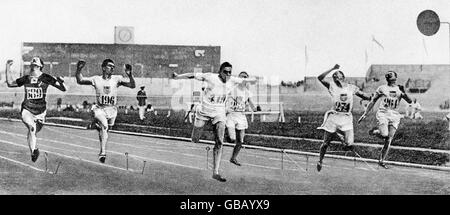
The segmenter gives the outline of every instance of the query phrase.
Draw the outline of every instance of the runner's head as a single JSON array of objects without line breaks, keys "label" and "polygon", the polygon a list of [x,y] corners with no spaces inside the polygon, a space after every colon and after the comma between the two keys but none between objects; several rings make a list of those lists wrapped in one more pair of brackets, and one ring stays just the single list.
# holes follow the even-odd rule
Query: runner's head
[{"label": "runner's head", "polygon": [[219,72],[219,76],[225,84],[229,79],[230,79],[232,71],[232,66],[229,62],[225,62],[221,64]]},{"label": "runner's head", "polygon": [[340,70],[338,70],[334,72],[332,76],[334,82],[336,83],[340,82],[338,83],[343,83],[345,81],[345,77],[344,73]]},{"label": "runner's head", "polygon": [[44,62],[38,57],[33,57],[31,61],[30,62],[30,66],[31,70],[39,69],[41,72],[44,66]]},{"label": "runner's head", "polygon": [[[249,77],[248,73],[245,71],[243,71],[239,73],[238,77],[240,78],[244,78],[244,79]],[[243,87],[249,86],[248,85],[248,83],[246,82],[239,85]]]},{"label": "runner's head", "polygon": [[388,83],[389,84],[395,84],[397,80],[397,73],[394,71],[388,71],[385,76],[386,80]]},{"label": "runner's head", "polygon": [[110,59],[105,59],[102,64],[102,69],[103,73],[107,75],[108,76],[112,75],[113,71],[114,73],[115,66],[114,61]]}]

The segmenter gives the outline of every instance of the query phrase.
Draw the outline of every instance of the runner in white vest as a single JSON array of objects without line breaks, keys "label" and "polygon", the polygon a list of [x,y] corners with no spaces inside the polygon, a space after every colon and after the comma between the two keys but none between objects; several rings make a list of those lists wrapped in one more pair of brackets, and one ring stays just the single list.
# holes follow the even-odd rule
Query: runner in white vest
[{"label": "runner in white vest", "polygon": [[[238,85],[230,94],[226,103],[227,115],[226,125],[229,137],[231,142],[235,142],[235,146],[229,162],[241,167],[241,163],[237,161],[237,157],[241,148],[244,143],[245,131],[248,127],[247,117],[244,113],[246,109],[247,104],[249,104],[252,110],[256,109],[251,99],[252,95],[248,88],[248,84],[244,83]],[[249,76],[247,72],[243,71],[239,75],[238,77],[243,78],[248,78]]]},{"label": "runner in white vest", "polygon": [[[317,164],[317,170],[321,172],[322,166],[322,162],[328,146],[332,139],[333,135],[339,132],[343,134],[343,141],[345,145],[344,150],[353,150],[354,135],[352,110],[353,104],[353,94],[365,100],[369,100],[371,98],[365,95],[357,86],[345,82],[345,77],[342,71],[338,70],[340,66],[337,63],[335,66],[318,76],[319,81],[327,88],[331,96],[332,102],[332,108],[325,113],[324,122],[318,129],[324,130],[323,143],[320,148],[320,153],[319,160]],[[333,80],[332,82],[325,81],[324,78],[333,71],[335,71],[332,76]]]},{"label": "runner in white vest", "polygon": [[397,73],[393,71],[389,71],[385,76],[388,85],[383,85],[378,88],[374,96],[371,101],[368,105],[365,111],[358,121],[358,123],[365,119],[367,115],[371,110],[379,99],[381,99],[378,110],[376,114],[376,118],[378,122],[378,129],[373,129],[368,133],[377,135],[381,137],[384,141],[384,146],[381,152],[378,165],[386,169],[388,168],[384,162],[389,150],[390,145],[397,130],[400,123],[401,118],[403,117],[399,112],[400,102],[403,98],[407,103],[411,103],[412,101],[409,96],[405,92],[404,87],[396,84],[397,78]]},{"label": "runner in white vest", "polygon": [[192,135],[192,142],[198,142],[202,129],[207,121],[211,121],[214,127],[215,143],[213,151],[213,179],[223,182],[227,180],[219,174],[219,168],[222,152],[222,147],[224,138],[226,115],[225,102],[230,91],[236,87],[236,85],[245,82],[256,82],[256,79],[252,78],[244,79],[231,76],[232,70],[232,64],[225,62],[220,65],[219,73],[187,73],[178,75],[177,73],[172,74],[174,79],[196,79],[207,83],[201,103],[199,108],[195,115],[195,120]]},{"label": "runner in white vest", "polygon": [[96,92],[96,104],[91,108],[94,116],[94,122],[97,126],[99,133],[100,146],[99,161],[104,163],[106,158],[106,146],[108,138],[108,131],[114,124],[117,114],[117,91],[119,86],[123,86],[131,88],[135,88],[135,81],[132,74],[132,67],[128,64],[125,65],[125,72],[127,75],[129,80],[119,75],[112,75],[115,67],[114,62],[110,59],[105,59],[101,66],[103,74],[100,76],[93,76],[88,78],[84,78],[81,73],[81,71],[84,67],[86,63],[83,61],[78,61],[77,66],[76,75],[77,83],[81,85],[90,85],[94,87]]}]

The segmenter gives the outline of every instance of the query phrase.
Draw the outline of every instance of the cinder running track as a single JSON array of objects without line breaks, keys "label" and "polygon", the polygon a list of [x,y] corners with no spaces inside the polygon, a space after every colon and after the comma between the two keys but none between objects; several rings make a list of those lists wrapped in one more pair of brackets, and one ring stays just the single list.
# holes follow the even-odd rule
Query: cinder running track
[{"label": "cinder running track", "polygon": [[[208,153],[209,163],[206,162],[208,145],[179,141],[110,133],[106,164],[102,164],[98,161],[99,143],[96,131],[49,126],[45,126],[38,135],[38,146],[42,152],[36,164],[30,161],[30,155],[26,141],[26,129],[23,123],[0,120],[0,194],[194,194],[250,194],[292,194],[296,195],[313,194],[450,194],[450,172],[395,166],[387,170],[378,168],[376,164],[325,158],[324,166],[321,172],[316,172],[315,165],[318,158],[309,156],[308,163],[305,156],[286,154],[282,157],[280,153],[251,149],[243,149],[238,158],[244,165],[239,167],[228,162],[232,147],[224,147],[221,168],[222,173],[228,180],[224,183],[211,179],[211,167],[212,151]],[[44,152],[47,152],[47,166]]]}]

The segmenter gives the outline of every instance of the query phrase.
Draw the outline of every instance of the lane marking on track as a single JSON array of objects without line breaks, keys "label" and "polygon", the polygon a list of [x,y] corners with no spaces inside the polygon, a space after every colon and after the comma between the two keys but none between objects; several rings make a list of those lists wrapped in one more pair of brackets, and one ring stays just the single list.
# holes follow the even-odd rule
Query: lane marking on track
[{"label": "lane marking on track", "polygon": [[[131,172],[135,171],[131,169],[127,170],[124,168],[114,166],[106,164],[103,164],[96,162],[80,158],[62,154],[55,152],[47,150],[42,149],[41,151],[51,153],[59,156],[68,158],[76,160],[79,160],[97,165],[103,166],[116,169],[128,171],[133,171]],[[27,146],[8,141],[2,140],[0,140],[0,142],[16,146],[27,148]],[[43,145],[45,146],[47,145],[41,144],[39,145]]]},{"label": "lane marking on track", "polygon": [[[136,148],[139,149],[145,149],[151,151],[165,152],[168,153],[177,154],[198,159],[202,159],[205,157],[199,155],[184,153],[170,151],[166,150],[158,149],[154,149],[146,147],[139,147],[128,144],[124,144],[115,142],[109,142],[108,140],[108,143],[113,143],[117,145],[119,145]],[[42,138],[37,138],[38,140],[43,141],[48,141],[61,144],[88,149],[93,150],[99,150],[94,148],[65,142],[61,141],[48,139]],[[12,132],[0,131],[0,133],[16,136],[22,137],[26,137],[26,135],[24,135]],[[130,155],[130,157],[140,158],[144,158],[134,155]],[[98,140],[92,139],[90,140],[98,143]],[[111,151],[111,152],[119,154],[123,154],[123,153]],[[148,158],[146,159],[150,159],[152,158]]]},{"label": "lane marking on track", "polygon": [[[434,170],[445,171],[450,171],[450,167],[444,166],[438,166],[409,163],[393,161],[386,161],[386,164],[388,164],[405,167],[414,168]],[[131,132],[112,130],[109,132],[113,133],[146,137],[158,138],[167,140],[190,141],[190,139],[188,138],[159,135]],[[280,152],[281,149],[266,147],[257,146],[249,145],[247,148],[272,152]],[[318,156],[318,153],[307,152],[295,150],[285,149],[284,152],[294,154],[314,156]],[[60,127],[79,129],[85,130],[85,127],[67,125],[51,123],[46,123],[46,125]],[[349,160],[355,160],[348,157],[336,155],[328,155],[328,154],[324,157],[329,157],[334,159]],[[374,159],[364,158],[356,158],[357,161],[361,161],[374,163],[378,163],[378,160]],[[5,120],[15,122],[19,122],[21,120],[4,118],[0,117],[0,120]],[[422,151],[443,151],[441,150],[427,149],[421,148],[417,148],[417,150]],[[213,141],[201,140],[200,143],[207,144],[214,144]],[[234,146],[234,144],[224,143],[224,146]],[[450,150],[444,150],[445,153],[450,153]],[[407,149],[403,147],[399,147],[399,149]],[[411,148],[411,150],[416,150],[415,148]],[[395,146],[391,146],[391,148],[395,148]],[[371,143],[367,145],[372,145]]]},{"label": "lane marking on track", "polygon": [[[180,164],[168,161],[166,161],[145,157],[134,155],[129,155],[129,157],[134,158],[162,163],[191,168],[200,170],[204,170],[204,168],[200,168],[198,167]],[[54,140],[42,138],[38,138],[38,140],[52,142],[65,145],[82,148],[94,150],[98,150],[96,149],[91,147],[74,144],[61,141]],[[2,131],[0,129],[0,133],[6,134],[18,137],[26,138],[26,135],[24,135],[12,132]],[[268,166],[253,164],[247,163],[246,165],[262,168],[271,169],[281,169]],[[110,153],[116,154],[123,155],[123,153],[109,150]],[[193,155],[191,156],[195,156],[198,158],[204,159],[204,156],[201,156]],[[52,147],[41,143],[39,145],[50,147]],[[221,163],[227,162],[224,158],[223,160],[222,158]],[[55,153],[57,152],[53,152],[51,153]],[[175,152],[171,152],[169,153],[173,153]],[[76,159],[80,159],[82,158],[78,158]],[[287,170],[289,169],[284,169]]]},{"label": "lane marking on track", "polygon": [[18,152],[8,151],[0,150],[1,153],[14,154],[24,154],[27,152]]},{"label": "lane marking on track", "polygon": [[[406,169],[395,169],[398,171],[409,172],[416,173],[418,172],[408,170]],[[256,165],[255,163],[255,166],[263,168],[266,168],[271,169],[271,167],[267,166]],[[7,133],[14,135],[25,136],[23,135],[22,135],[14,133],[6,132]],[[352,168],[342,167],[338,167],[336,168],[350,169]],[[401,164],[403,163],[393,162],[392,163],[397,163],[401,166],[405,166]],[[82,147],[84,146],[76,145],[74,146],[77,147]],[[60,141],[56,141],[57,143],[61,143]],[[222,159],[221,162],[224,162],[224,159]],[[69,144],[70,146],[70,143],[63,143],[65,144]],[[54,142],[56,142],[53,140],[49,140]],[[336,158],[332,157],[330,158],[334,159]],[[89,147],[87,147],[90,149],[93,149]],[[170,151],[170,153],[174,153],[172,152]],[[275,152],[277,151],[273,151],[271,152]],[[180,153],[178,154],[182,154],[184,153]],[[202,157],[203,159],[203,156],[199,156]],[[185,154],[184,154],[185,156],[187,155]],[[423,169],[423,168],[424,167],[420,168]],[[285,150],[288,151],[290,150]],[[197,155],[192,155],[195,156]],[[410,167],[412,166],[407,166]],[[363,170],[365,169],[360,169]],[[371,170],[366,170],[369,171]],[[0,132],[1,134],[1,130]],[[93,138],[92,140],[94,140]],[[326,157],[328,157],[327,155]],[[337,159],[339,159],[338,157]],[[390,163],[392,162],[388,162]],[[439,168],[438,170],[440,170]]]},{"label": "lane marking on track", "polygon": [[[199,155],[193,154],[176,152],[168,150],[161,149],[156,147],[150,146],[142,147],[144,146],[137,146],[130,144],[123,143],[119,143],[114,141],[108,141],[108,144],[114,144],[122,146],[130,147],[138,149],[142,149],[156,151],[169,153],[180,154],[186,156],[199,158],[203,158],[204,157]],[[72,136],[76,136],[83,139],[98,143],[99,141],[100,140],[86,137],[78,136],[80,135],[71,134]],[[164,148],[173,149],[173,147],[172,147],[166,147]],[[64,133],[60,132],[62,134],[66,134],[68,133]],[[51,128],[46,128],[49,129]]]},{"label": "lane marking on track", "polygon": [[[195,169],[201,170],[205,170],[202,168],[188,165],[180,164],[172,162],[155,159],[151,158],[134,155],[129,155],[129,157],[135,158],[143,160],[156,162],[173,165],[178,166]],[[66,145],[77,147],[94,150],[98,150],[97,149],[90,147],[73,144],[60,141],[58,141],[47,139],[39,138],[44,141],[49,141],[61,144]],[[8,141],[0,140],[0,142],[3,142],[8,143],[14,145],[19,145],[22,147],[28,147],[20,144],[16,144]],[[121,152],[117,152],[109,149],[109,153],[121,155],[123,155],[123,153]],[[12,135],[21,136],[23,135],[12,133],[10,134]],[[85,161],[89,161],[80,158],[76,158]],[[48,146],[44,144],[40,144],[38,145],[46,146]],[[90,161],[88,162],[92,162],[98,164],[97,162]],[[5,133],[4,131],[0,131],[0,133]],[[58,154],[60,153],[53,152],[51,153]],[[51,151],[46,150],[50,153]],[[70,156],[68,157],[75,158],[71,156]],[[100,164],[103,165],[105,164]],[[116,167],[119,168],[121,167]]]},{"label": "lane marking on track", "polygon": [[[19,161],[9,158],[5,157],[0,155],[0,158],[14,163],[17,164],[27,167],[40,172],[48,173],[53,174],[53,172],[49,171],[46,172],[45,170],[38,168],[23,162]],[[2,142],[7,143],[4,141],[0,140],[0,142]],[[27,147],[26,145],[25,147]]]},{"label": "lane marking on track", "polygon": [[[127,146],[140,149],[155,150],[155,148],[157,148],[159,151],[171,153],[181,154],[185,156],[195,157],[199,158],[203,158],[203,156],[195,154],[182,153],[160,149],[159,148],[151,146],[144,147],[127,144],[115,142],[116,141],[108,141],[108,143],[111,143],[119,145]],[[265,159],[269,159],[279,161],[282,159],[273,157],[261,156],[262,153],[253,153],[247,154],[247,151],[246,153],[242,153],[239,155],[247,156],[251,156],[260,158]],[[145,141],[143,142],[153,143],[166,145],[170,145],[172,147],[164,147],[167,149],[174,149],[173,145],[179,147],[180,150],[184,149],[184,145],[177,144],[177,143],[173,144],[169,144],[159,143],[151,141]],[[75,134],[71,134],[71,136],[75,136],[83,139],[95,142],[99,141],[96,139],[80,136]],[[197,147],[193,146],[195,150],[201,150],[205,149],[201,146]],[[47,128],[49,130],[54,131],[58,133],[66,134],[68,133],[64,133],[61,131],[57,131],[53,129]],[[285,162],[291,163],[295,163],[292,161],[286,160]],[[123,135],[117,135],[118,137],[125,138]],[[143,141],[144,140],[139,139],[139,141]],[[189,147],[191,146],[186,146]],[[246,151],[248,150],[247,148]]]}]

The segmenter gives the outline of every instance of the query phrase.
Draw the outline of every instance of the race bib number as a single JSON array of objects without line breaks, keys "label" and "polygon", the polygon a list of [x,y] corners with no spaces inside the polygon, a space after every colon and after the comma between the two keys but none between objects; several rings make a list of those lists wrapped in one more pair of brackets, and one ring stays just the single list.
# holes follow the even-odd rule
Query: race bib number
[{"label": "race bib number", "polygon": [[37,88],[29,87],[27,88],[26,89],[26,98],[31,100],[38,99],[42,99],[44,94],[43,95],[43,91],[42,88]]},{"label": "race bib number", "polygon": [[335,103],[335,107],[334,109],[338,112],[349,112],[350,108],[350,103],[342,102],[337,102]]},{"label": "race bib number", "polygon": [[385,108],[396,109],[398,105],[399,101],[398,99],[394,98],[395,99],[389,98],[385,98],[384,101],[384,106]]},{"label": "race bib number", "polygon": [[102,95],[100,98],[100,103],[103,105],[115,105],[116,101],[116,97],[112,96]]},{"label": "race bib number", "polygon": [[228,104],[231,108],[231,110],[236,111],[245,111],[245,102],[243,97],[241,96],[239,96],[235,98],[230,98],[229,100],[229,104]]},{"label": "race bib number", "polygon": [[212,95],[207,98],[208,102],[210,102],[212,104],[220,104],[225,103],[226,97],[227,96],[218,96]]}]

